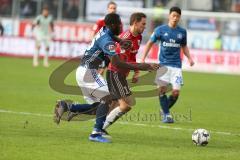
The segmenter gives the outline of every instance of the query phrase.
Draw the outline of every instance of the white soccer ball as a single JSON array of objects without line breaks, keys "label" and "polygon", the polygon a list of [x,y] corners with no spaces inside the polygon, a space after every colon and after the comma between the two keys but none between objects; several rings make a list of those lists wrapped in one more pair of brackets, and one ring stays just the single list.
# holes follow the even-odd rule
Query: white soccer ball
[{"label": "white soccer ball", "polygon": [[210,137],[210,136],[209,132],[205,129],[197,129],[193,132],[192,137],[192,139],[193,143],[199,146],[206,146],[208,144]]}]

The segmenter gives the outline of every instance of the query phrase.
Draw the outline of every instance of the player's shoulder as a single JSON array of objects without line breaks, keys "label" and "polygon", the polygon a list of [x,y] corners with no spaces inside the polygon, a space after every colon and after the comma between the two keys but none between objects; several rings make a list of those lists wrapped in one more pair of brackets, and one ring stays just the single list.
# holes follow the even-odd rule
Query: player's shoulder
[{"label": "player's shoulder", "polygon": [[40,19],[44,17],[40,14],[40,15],[37,16],[36,19]]},{"label": "player's shoulder", "polygon": [[96,23],[98,25],[104,25],[105,24],[104,19],[105,18],[101,18],[97,20]]},{"label": "player's shoulder", "polygon": [[113,34],[107,29],[105,28],[107,27],[104,27],[102,32],[104,33],[100,36],[100,37],[98,41],[98,46],[99,44],[100,48],[104,50],[104,53],[110,55],[115,54],[116,44],[113,38]]},{"label": "player's shoulder", "polygon": [[160,35],[167,31],[168,29],[168,25],[161,25],[157,27],[156,27],[154,31],[154,34],[159,35]]},{"label": "player's shoulder", "polygon": [[49,20],[53,20],[53,16],[51,15],[49,15],[48,18]]},{"label": "player's shoulder", "polygon": [[183,33],[186,33],[187,32],[186,29],[180,26],[177,26],[177,30]]},{"label": "player's shoulder", "polygon": [[99,41],[101,43],[107,43],[111,42],[115,43],[115,42],[112,37],[113,36],[109,30],[110,29],[108,29],[105,27],[103,27],[100,31],[99,35],[100,33]]},{"label": "player's shoulder", "polygon": [[125,30],[127,31],[122,32],[119,37],[123,39],[129,39],[131,36],[131,32],[129,30]]}]

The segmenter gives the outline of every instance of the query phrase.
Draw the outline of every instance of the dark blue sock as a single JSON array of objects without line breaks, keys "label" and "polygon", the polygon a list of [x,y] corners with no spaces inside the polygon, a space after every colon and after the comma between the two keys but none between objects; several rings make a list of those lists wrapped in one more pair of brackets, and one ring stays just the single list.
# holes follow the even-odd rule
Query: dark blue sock
[{"label": "dark blue sock", "polygon": [[168,100],[167,96],[166,95],[163,95],[159,96],[159,99],[161,107],[164,113],[165,114],[169,114]]},{"label": "dark blue sock", "polygon": [[106,117],[108,113],[109,108],[108,104],[102,103],[101,103],[97,106],[96,117],[96,121],[94,127],[94,128],[99,131],[103,129],[102,128],[106,119]]},{"label": "dark blue sock", "polygon": [[168,105],[169,109],[175,104],[178,98],[178,96],[176,97],[172,96],[171,94],[168,98]]},{"label": "dark blue sock", "polygon": [[71,112],[75,112],[84,113],[82,114],[87,113],[91,111],[96,110],[96,106],[100,103],[98,101],[97,103],[89,104],[72,104],[70,108],[70,109]]}]

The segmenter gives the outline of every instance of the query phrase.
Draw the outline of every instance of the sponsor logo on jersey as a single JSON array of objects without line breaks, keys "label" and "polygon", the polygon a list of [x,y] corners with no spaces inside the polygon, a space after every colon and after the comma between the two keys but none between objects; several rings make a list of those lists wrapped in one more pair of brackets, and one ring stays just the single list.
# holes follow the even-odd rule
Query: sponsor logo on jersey
[{"label": "sponsor logo on jersey", "polygon": [[178,35],[177,33],[177,38],[180,39],[182,39],[183,36],[180,32]]},{"label": "sponsor logo on jersey", "polygon": [[164,32],[164,36],[168,36],[168,35],[167,31],[165,34]]},{"label": "sponsor logo on jersey", "polygon": [[165,47],[169,47],[180,48],[180,44],[176,43],[172,43],[164,42],[161,44]]},{"label": "sponsor logo on jersey", "polygon": [[110,52],[115,52],[116,46],[114,42],[109,42],[105,45],[105,49],[109,51]]},{"label": "sponsor logo on jersey", "polygon": [[110,44],[112,45],[108,45],[110,46],[108,47],[110,52],[115,52],[116,47],[115,44]]}]

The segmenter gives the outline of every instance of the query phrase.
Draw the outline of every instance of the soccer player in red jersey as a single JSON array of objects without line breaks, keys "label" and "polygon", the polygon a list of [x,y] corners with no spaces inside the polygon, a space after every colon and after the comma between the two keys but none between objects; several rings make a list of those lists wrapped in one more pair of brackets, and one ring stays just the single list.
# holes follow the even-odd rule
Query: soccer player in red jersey
[{"label": "soccer player in red jersey", "polygon": [[[104,18],[100,18],[102,19],[97,20],[96,24],[93,27],[94,35],[96,35],[99,30],[103,27],[105,26]],[[102,75],[104,74],[104,72],[110,61],[107,57],[103,57],[104,59],[103,63],[99,66],[98,72]],[[107,12],[110,13],[116,13],[117,9],[117,4],[115,2],[111,1],[110,1],[107,6]],[[121,22],[120,30],[120,34],[123,30],[123,26]]]},{"label": "soccer player in red jersey", "polygon": [[[102,19],[97,20],[96,24],[94,26],[93,25],[94,35],[104,26],[105,26],[104,18],[100,18]],[[107,12],[110,13],[116,13],[117,9],[117,4],[115,2],[111,1],[110,1],[107,6]],[[121,23],[121,33],[123,30],[123,26]]]},{"label": "soccer player in red jersey", "polygon": [[[131,96],[131,92],[126,79],[130,71],[129,69],[120,68],[115,66],[114,64],[110,63],[108,67],[107,73],[106,77],[108,86],[110,93],[113,98],[113,99],[118,101],[119,105],[111,111],[107,117],[103,127],[104,130],[117,120],[119,118],[126,113],[131,110],[131,106],[135,105],[135,99]],[[120,45],[117,46],[116,52],[120,58],[122,60],[129,63],[136,63],[136,55],[140,47],[140,45],[142,38],[142,34],[145,28],[146,24],[146,16],[145,14],[140,12],[136,12],[131,15],[130,22],[130,29],[124,32],[120,35],[121,40],[122,39],[132,40],[132,45],[130,49],[126,50],[122,49]],[[135,76],[133,77],[133,81],[136,82],[137,80],[138,71],[135,71]]]}]

